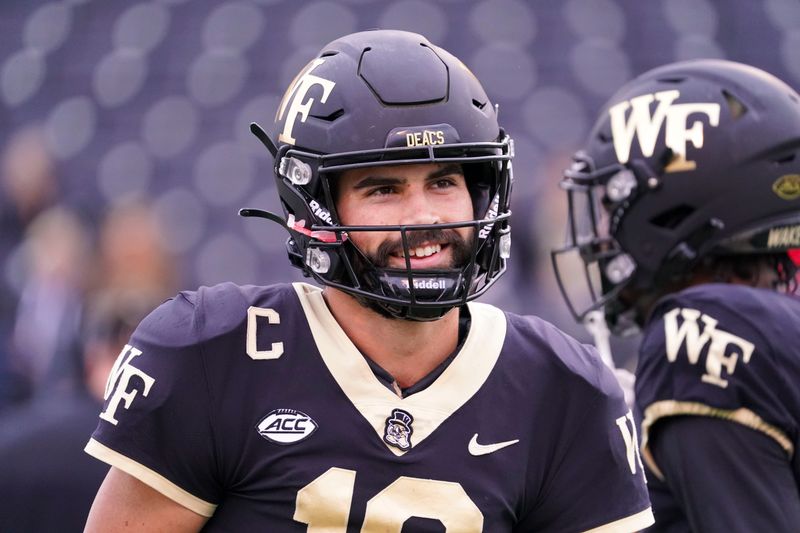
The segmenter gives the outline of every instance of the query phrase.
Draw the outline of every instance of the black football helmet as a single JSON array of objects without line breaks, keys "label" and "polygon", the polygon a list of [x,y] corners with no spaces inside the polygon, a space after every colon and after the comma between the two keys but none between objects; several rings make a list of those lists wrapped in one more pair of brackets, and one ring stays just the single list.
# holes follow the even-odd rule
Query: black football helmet
[{"label": "black football helmet", "polygon": [[[567,245],[551,254],[559,285],[573,315],[582,322],[589,311],[603,307],[613,332],[634,331],[645,317],[637,316],[634,305],[620,298],[620,293],[641,294],[658,292],[656,288],[678,284],[701,259],[716,255],[749,254],[779,254],[800,246],[800,98],[795,91],[772,75],[753,67],[724,60],[694,60],[667,65],[647,72],[624,85],[606,104],[583,149],[576,153],[560,184],[568,195],[569,217]],[[572,258],[579,258],[578,269],[569,267]]]},{"label": "black football helmet", "polygon": [[[416,34],[402,31],[375,30],[351,34],[331,42],[293,79],[278,108],[271,137],[255,123],[250,127],[273,154],[277,187],[287,220],[257,209],[243,209],[241,215],[267,217],[286,225],[291,236],[286,243],[291,263],[320,283],[352,294],[386,316],[415,320],[435,320],[452,308],[480,296],[504,273],[510,248],[509,197],[511,191],[513,143],[498,125],[495,109],[477,79],[459,59]],[[339,219],[334,200],[337,176],[351,168],[420,163],[460,163],[473,201],[474,219],[464,222],[432,225],[344,226]],[[452,269],[421,270],[409,268],[409,234],[415,231],[448,229],[468,226],[475,230],[468,261]],[[398,231],[406,254],[406,268],[379,268],[347,238],[355,231]]]}]

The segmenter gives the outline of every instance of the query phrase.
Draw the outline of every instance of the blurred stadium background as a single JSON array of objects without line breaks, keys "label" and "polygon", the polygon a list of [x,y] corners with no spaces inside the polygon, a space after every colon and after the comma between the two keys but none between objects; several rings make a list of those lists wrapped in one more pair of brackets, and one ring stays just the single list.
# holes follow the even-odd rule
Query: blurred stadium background
[{"label": "blurred stadium background", "polygon": [[[646,69],[681,58],[718,57],[753,63],[793,83],[800,79],[800,4],[795,0],[668,0],[657,2],[601,0],[368,1],[252,1],[172,0],[137,2],[122,0],[45,2],[6,0],[0,10],[0,146],[7,147],[23,132],[39,127],[57,183],[55,202],[76,210],[85,224],[96,230],[111,206],[138,198],[154,209],[166,250],[177,258],[180,288],[231,280],[240,283],[270,283],[297,277],[284,258],[282,232],[261,220],[239,220],[235,209],[244,205],[277,208],[268,154],[247,130],[250,120],[269,125],[279,98],[295,73],[327,41],[353,31],[377,27],[416,30],[464,59],[500,107],[501,122],[517,141],[513,270],[489,299],[518,311],[555,310],[539,303],[543,291],[552,292],[552,279],[541,252],[561,239],[561,203],[552,200],[560,168],[584,136],[601,104],[620,84]],[[19,248],[6,250],[3,279],[17,293],[27,273]]]},{"label": "blurred stadium background", "polygon": [[[418,31],[461,58],[482,81],[491,98],[500,105],[500,121],[516,140],[513,252],[510,271],[485,300],[516,312],[541,314],[586,341],[587,337],[571,320],[556,290],[547,251],[562,242],[565,208],[557,183],[562,169],[587,132],[601,105],[619,85],[651,67],[683,58],[725,58],[757,65],[796,86],[800,85],[800,4],[797,0],[438,0],[241,1],[187,0],[73,0],[56,1],[4,0],[0,5],[0,407],[0,414],[11,413],[43,391],[101,389],[107,366],[142,313],[176,291],[226,281],[259,285],[301,278],[290,268],[284,250],[285,233],[265,221],[240,219],[235,212],[244,205],[279,210],[268,153],[248,131],[249,121],[270,125],[279,99],[294,74],[326,43],[343,34],[375,27]],[[12,464],[2,450],[5,437],[28,428],[34,418],[29,414],[0,420],[0,464]],[[632,366],[632,343],[617,343],[617,362]],[[11,493],[0,488],[0,515],[15,505],[8,494],[20,495],[18,484]],[[80,428],[75,441],[85,441],[91,429]],[[0,478],[15,479],[6,468]],[[42,424],[53,441],[53,428]]]}]

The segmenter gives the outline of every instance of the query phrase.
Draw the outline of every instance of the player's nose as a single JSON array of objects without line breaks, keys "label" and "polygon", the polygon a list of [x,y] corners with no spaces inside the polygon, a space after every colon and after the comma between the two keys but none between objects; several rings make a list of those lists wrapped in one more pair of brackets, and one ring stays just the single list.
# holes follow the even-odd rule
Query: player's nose
[{"label": "player's nose", "polygon": [[400,223],[404,225],[425,224],[436,224],[441,222],[441,216],[437,202],[433,201],[430,194],[427,194],[423,189],[412,188],[405,196],[403,208],[403,216]]}]

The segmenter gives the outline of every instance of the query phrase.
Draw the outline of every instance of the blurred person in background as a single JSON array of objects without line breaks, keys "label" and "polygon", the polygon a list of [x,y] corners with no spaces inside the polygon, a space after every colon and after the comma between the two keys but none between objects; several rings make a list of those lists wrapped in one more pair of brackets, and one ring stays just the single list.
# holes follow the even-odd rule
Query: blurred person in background
[{"label": "blurred person in background", "polygon": [[[585,320],[594,310],[602,310],[612,331],[620,333],[644,328],[636,373],[635,400],[642,422],[642,446],[656,522],[652,530],[667,533],[796,532],[800,526],[800,342],[800,300],[796,296],[796,248],[800,247],[800,95],[773,75],[743,64],[718,60],[698,60],[671,64],[652,70],[627,83],[610,99],[561,183],[569,198],[569,243],[552,254],[565,299],[578,320]],[[571,261],[586,269],[581,276],[569,276]]]},{"label": "blurred person in background", "polygon": [[128,292],[122,294],[109,291],[95,295],[88,304],[82,336],[83,340],[81,387],[68,392],[40,394],[29,403],[0,417],[0,501],[0,531],[11,533],[81,532],[93,498],[109,468],[84,454],[85,434],[93,429],[105,393],[106,383],[116,357],[138,322],[156,302]]},{"label": "blurred person in background", "polygon": [[97,253],[90,290],[94,292],[125,294],[130,293],[138,298],[147,298],[153,301],[162,301],[175,293],[178,288],[178,277],[176,260],[164,247],[161,235],[160,223],[154,212],[144,201],[131,199],[112,204],[103,219],[98,237]]},{"label": "blurred person in background", "polygon": [[18,382],[17,389],[24,389],[28,398],[45,390],[48,394],[74,389],[80,385],[80,330],[84,299],[91,254],[91,240],[86,228],[75,213],[64,207],[53,207],[39,215],[29,226],[22,244],[24,272],[20,297],[15,314],[9,368],[12,378]]},{"label": "blurred person in background", "polygon": [[0,217],[2,223],[0,235],[0,253],[5,257],[22,240],[26,227],[42,212],[56,203],[58,187],[52,158],[46,146],[42,132],[34,127],[29,127],[20,130],[12,136],[3,150],[0,171],[0,181],[2,185],[3,201]]},{"label": "blurred person in background", "polygon": [[0,412],[7,406],[24,400],[30,393],[30,383],[10,368],[12,347],[12,340],[17,305],[26,268],[21,246],[29,226],[41,213],[54,205],[56,201],[58,188],[52,159],[46,147],[42,131],[33,127],[27,127],[13,134],[3,150],[0,165],[0,262],[3,266],[0,276]]}]

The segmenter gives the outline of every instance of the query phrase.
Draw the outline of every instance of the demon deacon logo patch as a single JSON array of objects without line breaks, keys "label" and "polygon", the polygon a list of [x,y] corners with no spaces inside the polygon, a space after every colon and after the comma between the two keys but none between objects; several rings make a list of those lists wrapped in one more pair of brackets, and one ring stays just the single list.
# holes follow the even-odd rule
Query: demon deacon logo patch
[{"label": "demon deacon logo patch", "polygon": [[304,413],[293,409],[276,409],[267,414],[259,423],[256,427],[259,434],[268,441],[279,444],[292,444],[308,438],[318,427],[315,421],[310,417]]},{"label": "demon deacon logo patch", "polygon": [[383,438],[386,443],[399,449],[405,451],[411,448],[411,436],[413,432],[412,424],[413,418],[410,413],[400,409],[393,409],[391,416],[386,419],[384,436]]}]

